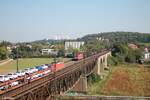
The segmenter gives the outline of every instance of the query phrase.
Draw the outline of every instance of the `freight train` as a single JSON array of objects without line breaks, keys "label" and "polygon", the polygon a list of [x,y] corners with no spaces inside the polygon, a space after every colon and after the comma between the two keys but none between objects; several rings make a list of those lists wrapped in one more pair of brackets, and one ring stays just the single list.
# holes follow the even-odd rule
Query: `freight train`
[{"label": "freight train", "polygon": [[32,68],[27,68],[22,71],[21,71],[14,73],[10,73],[6,75],[0,75],[0,94],[4,92],[6,91],[4,90],[11,89],[12,87],[14,88],[20,86],[25,83],[28,82],[33,81],[40,78],[45,76],[53,72],[63,69],[65,67],[63,62],[54,62],[56,63],[52,62],[54,63],[39,65],[41,66],[36,66]]}]

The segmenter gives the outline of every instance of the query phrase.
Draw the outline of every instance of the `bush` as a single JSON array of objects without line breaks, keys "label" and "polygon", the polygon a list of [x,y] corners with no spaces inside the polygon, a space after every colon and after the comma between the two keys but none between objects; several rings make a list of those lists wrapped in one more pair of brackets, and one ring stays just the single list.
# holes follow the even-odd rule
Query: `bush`
[{"label": "bush", "polygon": [[8,53],[7,49],[3,46],[1,46],[0,49],[0,60],[3,60],[8,58]]},{"label": "bush", "polygon": [[112,56],[111,55],[108,59],[108,66],[115,65],[119,64],[118,63],[117,58]]},{"label": "bush", "polygon": [[115,64],[120,63],[125,63],[123,62],[131,63],[135,63],[139,61],[142,55],[142,51],[140,49],[136,49],[134,50],[130,48],[129,48],[127,44],[116,44],[118,45],[114,45],[112,53],[112,56],[116,58],[111,58],[112,60]]},{"label": "bush", "polygon": [[89,77],[88,75],[87,81],[88,79],[88,83],[93,83],[97,82],[101,80],[100,76],[94,73],[92,73]]}]

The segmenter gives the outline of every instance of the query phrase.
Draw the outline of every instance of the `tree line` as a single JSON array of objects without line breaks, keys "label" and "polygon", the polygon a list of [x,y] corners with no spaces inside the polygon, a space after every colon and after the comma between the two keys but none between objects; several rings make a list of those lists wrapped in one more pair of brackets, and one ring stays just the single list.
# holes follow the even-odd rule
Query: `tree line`
[{"label": "tree line", "polygon": [[124,43],[139,42],[146,43],[150,43],[150,35],[149,33],[145,33],[131,32],[102,32],[104,33],[100,33],[87,35],[83,37],[78,39],[79,40],[87,41],[95,39],[98,37],[100,37],[104,39],[108,39],[111,43],[119,43],[117,42],[121,43],[119,42]]},{"label": "tree line", "polygon": [[[71,48],[71,51],[76,52],[80,51],[84,51],[85,55],[89,56],[93,54],[94,53],[99,52],[104,49],[112,49],[113,56],[117,59],[121,61],[134,62],[137,60],[138,56],[135,54],[141,54],[141,50],[133,50],[128,47],[128,43],[150,43],[150,34],[134,32],[106,32],[104,33],[100,33],[87,35],[81,38],[77,39],[77,41],[80,40],[85,41],[85,45],[80,48],[80,50],[72,50]],[[35,41],[28,43],[19,43],[15,44],[16,46],[16,48],[12,48],[11,54],[7,49],[7,46],[11,46],[12,44],[12,43],[5,41],[1,42],[0,45],[0,60],[6,59],[9,58],[23,57],[23,58],[30,57],[42,57],[41,50],[41,49],[46,48],[52,48],[58,50],[58,56],[60,56],[64,57],[65,52],[64,45],[65,40],[37,40],[39,41]],[[31,49],[27,44],[29,44],[33,47]],[[133,56],[134,55],[136,56]],[[134,58],[134,61],[133,60]]]}]

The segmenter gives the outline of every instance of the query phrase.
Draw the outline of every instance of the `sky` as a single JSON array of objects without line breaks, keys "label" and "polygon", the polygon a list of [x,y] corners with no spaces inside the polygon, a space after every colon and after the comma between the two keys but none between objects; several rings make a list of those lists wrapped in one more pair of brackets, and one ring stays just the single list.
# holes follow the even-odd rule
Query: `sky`
[{"label": "sky", "polygon": [[102,32],[121,31],[126,31],[150,33],[150,0],[0,0],[0,40],[6,40],[12,42],[24,42],[51,38],[56,39],[56,36],[60,38],[73,38],[80,37],[87,34]]}]

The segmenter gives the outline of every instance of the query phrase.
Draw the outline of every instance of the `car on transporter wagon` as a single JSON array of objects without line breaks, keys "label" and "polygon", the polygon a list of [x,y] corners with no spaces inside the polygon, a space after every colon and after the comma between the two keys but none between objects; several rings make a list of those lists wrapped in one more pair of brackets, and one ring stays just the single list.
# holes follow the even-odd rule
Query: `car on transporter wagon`
[{"label": "car on transporter wagon", "polygon": [[11,80],[17,78],[19,76],[15,73],[8,73],[7,75]]},{"label": "car on transporter wagon", "polygon": [[0,82],[4,82],[10,80],[10,78],[6,75],[0,75]]}]

